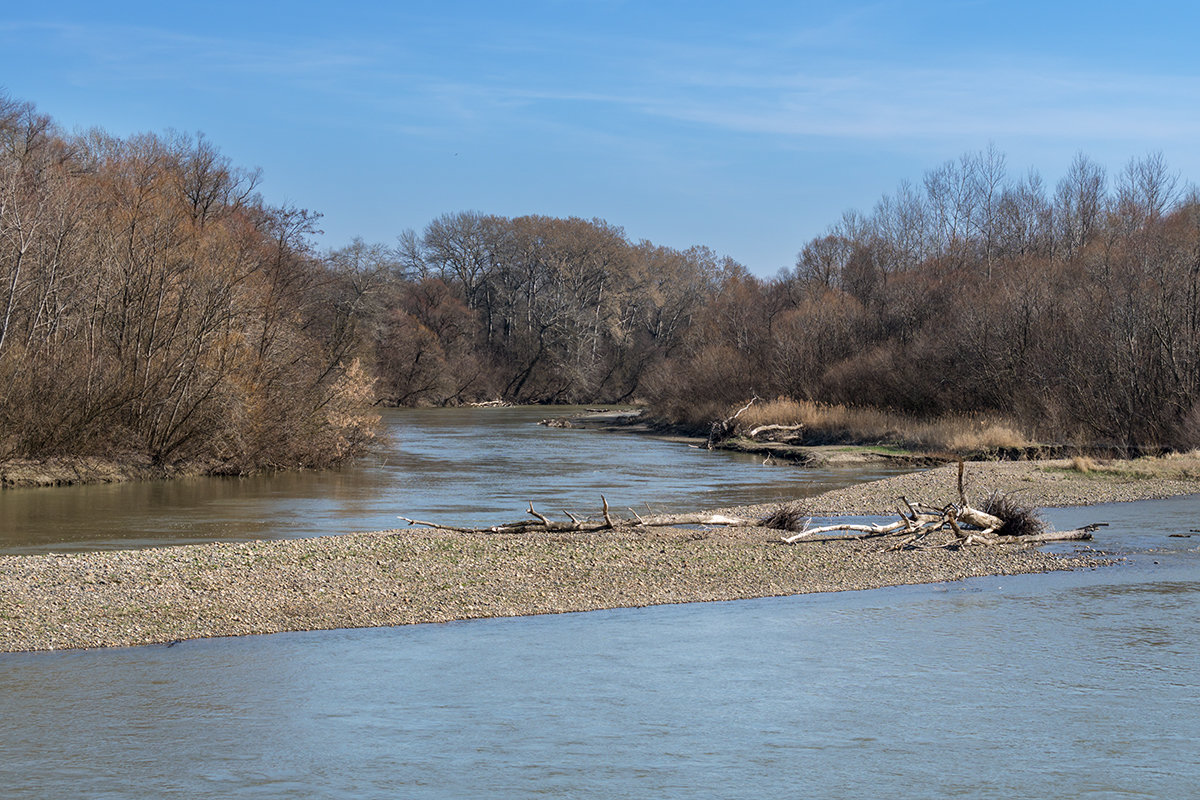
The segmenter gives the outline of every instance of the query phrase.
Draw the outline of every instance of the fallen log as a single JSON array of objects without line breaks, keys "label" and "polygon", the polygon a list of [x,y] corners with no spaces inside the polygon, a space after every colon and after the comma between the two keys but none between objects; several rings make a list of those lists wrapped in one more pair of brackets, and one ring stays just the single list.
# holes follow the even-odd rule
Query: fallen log
[{"label": "fallen log", "polygon": [[[922,535],[949,528],[955,532],[956,540],[949,544],[1034,544],[1058,541],[1092,540],[1092,531],[1099,525],[1090,525],[1084,528],[1065,531],[1044,531],[1039,533],[1022,535],[993,535],[993,528],[964,530],[949,513],[944,518],[915,520],[907,519],[888,524],[871,525],[851,523],[835,524],[806,529],[782,539],[787,545],[805,541],[828,541],[839,538],[863,538],[905,535]],[[831,537],[822,535],[842,531],[861,535],[851,537]]]},{"label": "fallen log", "polygon": [[607,499],[602,495],[602,519],[581,519],[566,511],[562,512],[569,517],[569,521],[552,520],[534,508],[531,501],[526,512],[535,519],[509,522],[482,528],[452,526],[404,517],[398,517],[411,525],[459,533],[523,533],[592,532],[650,527],[671,527],[689,525],[731,526],[738,527],[763,527],[762,520],[705,512],[651,515],[639,515],[631,510],[632,517],[613,517]]},{"label": "fallen log", "polygon": [[907,521],[903,520],[898,522],[884,525],[850,524],[852,523],[836,524],[802,530],[794,535],[782,538],[785,543],[791,544],[801,540],[827,533],[838,531],[855,532],[864,534],[868,536],[882,536],[910,530]]},{"label": "fallen log", "polygon": [[799,436],[804,431],[804,426],[799,424],[794,425],[772,424],[756,426],[745,434],[746,438],[754,440],[762,434],[767,433],[777,434],[782,433],[788,434],[784,439],[793,439]]},{"label": "fallen log", "polygon": [[[562,512],[568,520],[554,520],[534,508],[531,501],[526,512],[531,518],[484,527],[464,527],[399,517],[410,525],[458,533],[481,534],[580,533],[698,525],[773,529],[791,532],[780,540],[786,544],[880,537],[897,537],[885,550],[927,547],[1015,544],[1032,545],[1058,541],[1088,540],[1100,523],[1069,531],[1048,531],[1034,510],[1025,508],[998,494],[993,493],[984,510],[973,507],[967,501],[962,463],[960,461],[958,481],[959,501],[939,508],[897,497],[899,519],[895,522],[875,524],[839,523],[810,528],[811,518],[797,505],[786,506],[765,517],[755,519],[708,512],[640,515],[630,509],[631,517],[620,517],[613,514],[605,497],[601,495],[602,511],[600,517],[583,519],[567,511]],[[944,532],[931,544],[921,544],[933,532]],[[846,536],[826,536],[836,532],[850,534]],[[947,542],[946,531],[953,533]]]},{"label": "fallen log", "polygon": [[1061,541],[1072,541],[1089,540],[1093,538],[1091,532],[1092,526],[1088,526],[1089,529],[1077,529],[1066,531],[1048,531],[1037,534],[1014,536],[987,537],[978,533],[972,534],[968,537],[984,544],[1000,544],[1011,543],[1034,544]]}]

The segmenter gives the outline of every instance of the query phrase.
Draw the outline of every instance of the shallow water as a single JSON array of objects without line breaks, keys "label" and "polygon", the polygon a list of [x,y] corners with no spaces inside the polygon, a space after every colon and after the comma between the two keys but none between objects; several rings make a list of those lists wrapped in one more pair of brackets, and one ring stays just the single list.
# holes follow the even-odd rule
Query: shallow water
[{"label": "shallow water", "polygon": [[1200,497],[1050,512],[1056,528],[1109,520],[1095,546],[1130,552],[1119,566],[1074,573],[981,578],[963,582],[857,592],[383,629],[285,634],[106,651],[0,655],[0,794],[7,798],[526,798],[765,798],[1180,798],[1194,796],[1200,781],[1200,552],[1200,536],[1172,538],[1200,527]]},{"label": "shallow water", "polygon": [[531,500],[539,511],[556,514],[564,508],[585,516],[599,511],[603,494],[615,509],[667,511],[756,503],[807,495],[906,470],[879,466],[815,470],[786,465],[764,466],[760,457],[701,450],[643,435],[541,427],[535,422],[573,409],[531,408],[388,410],[384,412],[385,441],[374,458],[340,471],[284,473],[248,478],[215,478],[0,491],[0,554],[141,547],[202,542],[306,537],[402,527],[400,516],[448,524],[481,525],[522,518]]}]

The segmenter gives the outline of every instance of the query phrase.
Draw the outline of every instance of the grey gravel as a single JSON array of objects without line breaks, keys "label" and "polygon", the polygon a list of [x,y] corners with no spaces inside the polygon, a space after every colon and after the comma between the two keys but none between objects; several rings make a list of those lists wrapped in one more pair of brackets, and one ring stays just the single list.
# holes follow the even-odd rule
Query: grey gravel
[{"label": "grey gravel", "polygon": [[[198,545],[130,551],[0,557],[0,652],[160,644],[195,638],[321,629],[379,626],[874,588],[892,585],[960,580],[968,577],[1093,567],[1104,562],[1086,549],[1067,556],[1009,546],[886,552],[874,541],[813,542],[787,547],[776,530],[740,528],[541,535],[460,534],[416,529],[297,540]],[[1200,482],[1074,479],[1027,464],[972,465],[969,475],[992,488],[1019,489],[1032,504],[1057,505],[1139,499],[1200,491]],[[829,513],[890,513],[899,494],[932,502],[953,498],[954,467],[945,467],[824,494],[808,501],[814,511]],[[738,511],[746,516],[768,509],[762,506]]]}]

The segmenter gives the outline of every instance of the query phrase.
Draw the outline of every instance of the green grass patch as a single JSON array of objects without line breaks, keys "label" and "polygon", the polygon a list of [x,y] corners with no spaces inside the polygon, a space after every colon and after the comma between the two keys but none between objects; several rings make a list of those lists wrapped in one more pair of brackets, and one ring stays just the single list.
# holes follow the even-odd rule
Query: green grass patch
[{"label": "green grass patch", "polygon": [[832,448],[835,452],[854,453],[865,453],[895,456],[909,456],[918,455],[917,451],[899,446],[885,445],[845,445]]}]

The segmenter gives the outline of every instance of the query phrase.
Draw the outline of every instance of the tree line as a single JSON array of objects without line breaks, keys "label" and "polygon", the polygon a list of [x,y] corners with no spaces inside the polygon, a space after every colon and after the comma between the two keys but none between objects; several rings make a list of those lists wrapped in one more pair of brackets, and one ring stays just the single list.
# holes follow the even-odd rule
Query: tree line
[{"label": "tree line", "polygon": [[391,286],[372,329],[379,397],[395,403],[442,403],[496,397],[518,402],[647,401],[660,419],[702,428],[754,395],[888,409],[924,417],[985,412],[1006,415],[1037,441],[1136,449],[1200,446],[1200,199],[1157,154],[1134,159],[1115,176],[1081,153],[1052,189],[1034,172],[1010,175],[1004,155],[990,148],[951,160],[879,200],[870,212],[851,211],[801,248],[794,266],[767,280],[701,246],[682,251],[631,240],[604,220],[499,217],[470,212],[444,215],[386,249],[357,244],[331,255],[336,262],[390,263]]},{"label": "tree line", "polygon": [[688,357],[672,364],[675,376],[656,399],[682,417],[704,387],[723,387],[719,399],[727,404],[754,393],[896,410],[925,416],[993,411],[1011,417],[1039,441],[1117,447],[1133,452],[1152,447],[1200,447],[1200,199],[1157,154],[1135,159],[1113,177],[1086,156],[1078,155],[1051,192],[1036,172],[1010,177],[1002,154],[990,149],[950,161],[928,172],[919,186],[903,184],[867,213],[851,211],[803,247],[794,267],[770,281],[749,280],[715,298],[700,319]]},{"label": "tree line", "polygon": [[0,458],[95,455],[203,462],[213,472],[334,464],[361,452],[371,439],[371,405],[447,405],[494,399],[525,403],[646,402],[666,423],[702,427],[756,395],[932,414],[1002,412],[1040,440],[1131,448],[1200,446],[1200,201],[1156,154],[1134,160],[1115,176],[1080,154],[1052,190],[1033,172],[1012,176],[994,148],[949,161],[879,200],[870,212],[851,211],[801,249],[794,266],[767,280],[701,245],[681,250],[630,239],[621,228],[599,219],[448,213],[385,244],[360,241],[320,254],[313,244],[319,217],[303,209],[268,206],[258,192],[259,172],[236,167],[205,137],[144,134],[121,139],[97,130],[67,135],[31,105],[0,96]]},{"label": "tree line", "polygon": [[301,209],[268,207],[256,191],[259,173],[236,168],[204,137],[138,135],[122,140],[98,130],[67,135],[31,105],[0,95],[0,458],[35,458],[65,455],[148,459],[157,464],[194,462],[213,472],[242,472],[278,466],[326,466],[360,452],[370,437],[370,377],[352,357],[358,339],[339,299],[345,291],[308,245],[316,217]]},{"label": "tree line", "polygon": [[358,242],[329,254],[331,263],[377,287],[365,329],[371,332],[379,399],[392,404],[457,403],[492,398],[524,403],[618,402],[642,399],[651,376],[687,342],[694,319],[733,276],[746,274],[743,267],[702,247],[679,250],[629,240],[622,230],[601,220],[565,219],[535,216],[508,218],[471,212],[441,215],[419,234],[409,230],[390,248]]}]

